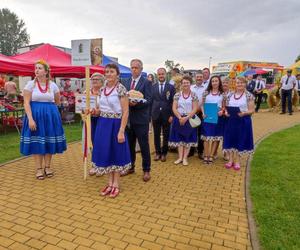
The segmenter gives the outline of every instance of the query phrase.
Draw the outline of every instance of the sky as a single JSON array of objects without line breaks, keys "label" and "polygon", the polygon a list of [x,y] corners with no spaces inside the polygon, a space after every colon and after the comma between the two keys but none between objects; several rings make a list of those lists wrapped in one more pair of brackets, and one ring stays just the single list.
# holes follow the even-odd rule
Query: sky
[{"label": "sky", "polygon": [[119,58],[120,63],[128,66],[131,59],[140,58],[144,63],[144,71],[149,72],[155,72],[157,68],[164,66],[165,60],[172,60],[187,69],[200,69],[208,66],[210,56],[212,66],[220,62],[240,60],[246,60],[276,62],[284,66],[291,65],[300,53],[300,0],[200,0],[100,0],[25,0],[0,0],[0,8],[8,8],[24,20],[30,37],[30,44],[43,43],[67,47],[71,48],[71,40],[82,39],[103,38],[103,54]]}]

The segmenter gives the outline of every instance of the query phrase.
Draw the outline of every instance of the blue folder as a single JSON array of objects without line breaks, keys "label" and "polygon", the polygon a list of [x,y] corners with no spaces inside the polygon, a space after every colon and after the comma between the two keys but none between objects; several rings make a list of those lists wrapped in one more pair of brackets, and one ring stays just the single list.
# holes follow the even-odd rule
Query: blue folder
[{"label": "blue folder", "polygon": [[219,112],[218,104],[216,103],[205,103],[204,106],[204,112],[206,116],[204,120],[204,122],[209,123],[217,124],[218,122],[218,110]]}]

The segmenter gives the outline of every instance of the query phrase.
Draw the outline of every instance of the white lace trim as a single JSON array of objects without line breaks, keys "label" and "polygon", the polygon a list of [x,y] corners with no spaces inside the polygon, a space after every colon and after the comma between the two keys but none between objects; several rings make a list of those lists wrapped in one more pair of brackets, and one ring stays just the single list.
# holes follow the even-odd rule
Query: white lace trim
[{"label": "white lace trim", "polygon": [[223,138],[223,136],[205,136],[201,135],[201,139],[207,141],[221,141]]},{"label": "white lace trim", "polygon": [[232,153],[236,152],[240,155],[250,155],[254,153],[254,150],[248,150],[238,151],[240,150],[233,148],[229,148],[231,149],[223,149],[223,152],[230,153]]},{"label": "white lace trim", "polygon": [[168,142],[168,146],[173,147],[183,146],[186,147],[197,147],[198,145],[198,143],[194,143],[192,142],[188,143],[184,142]]},{"label": "white lace trim", "polygon": [[131,163],[127,164],[123,166],[112,165],[107,167],[102,167],[96,166],[96,165],[93,161],[92,163],[92,167],[95,168],[96,172],[96,173],[98,176],[111,173],[114,172],[120,172],[129,170],[131,167]]}]

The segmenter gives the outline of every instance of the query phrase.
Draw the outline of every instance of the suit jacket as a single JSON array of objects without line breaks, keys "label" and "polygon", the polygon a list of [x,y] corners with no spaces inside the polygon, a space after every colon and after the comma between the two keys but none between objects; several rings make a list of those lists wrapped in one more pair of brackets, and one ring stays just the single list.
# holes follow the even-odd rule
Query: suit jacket
[{"label": "suit jacket", "polygon": [[175,87],[169,83],[167,82],[166,81],[163,92],[164,93],[160,94],[160,87],[159,83],[154,84],[152,87],[152,103],[151,112],[152,120],[156,120],[158,119],[160,114],[162,114],[163,120],[167,121],[169,117],[173,115],[172,109],[173,99],[173,98],[175,94]]},{"label": "suit jacket", "polygon": [[247,90],[248,91],[253,94],[255,87],[256,83],[255,80],[250,80],[252,81],[248,83],[246,88]]},{"label": "suit jacket", "polygon": [[[138,103],[137,105],[129,107],[129,123],[132,124],[149,124],[150,120],[150,109],[152,98],[152,83],[144,77],[142,75],[139,80],[136,84],[134,89],[141,92],[144,96],[144,99],[146,99],[146,103]],[[131,78],[126,79],[122,82],[128,91],[130,90],[132,80],[132,76]]]}]

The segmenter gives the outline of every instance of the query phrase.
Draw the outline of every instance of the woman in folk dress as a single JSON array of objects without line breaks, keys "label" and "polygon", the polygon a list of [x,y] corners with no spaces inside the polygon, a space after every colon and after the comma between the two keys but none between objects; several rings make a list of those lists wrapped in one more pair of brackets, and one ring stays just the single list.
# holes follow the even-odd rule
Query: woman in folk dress
[{"label": "woman in folk dress", "polygon": [[105,66],[105,72],[106,82],[105,86],[101,89],[99,101],[99,117],[95,133],[93,150],[92,153],[92,164],[96,171],[99,175],[108,174],[108,183],[101,191],[101,195],[104,196],[108,195],[113,198],[119,195],[120,189],[120,172],[128,170],[131,166],[130,152],[127,137],[125,133],[125,128],[127,123],[129,110],[129,103],[126,89],[119,81],[120,70],[115,64],[109,64]]},{"label": "woman in folk dress", "polygon": [[192,78],[189,76],[184,76],[181,81],[181,91],[175,94],[172,109],[175,116],[172,122],[168,145],[172,147],[178,147],[178,159],[173,163],[177,165],[181,163],[185,166],[189,165],[187,160],[189,153],[191,147],[197,147],[197,128],[192,128],[189,122],[189,118],[193,117],[197,111],[198,105],[198,99],[195,93],[191,91]]},{"label": "woman in folk dress", "polygon": [[38,60],[35,65],[35,79],[27,83],[23,91],[25,114],[21,135],[20,146],[20,152],[24,155],[33,155],[36,167],[36,178],[42,180],[46,177],[51,177],[55,174],[50,167],[51,163],[52,155],[58,153],[62,153],[67,149],[66,140],[59,111],[57,105],[60,105],[60,94],[59,89],[55,83],[50,80],[50,69],[48,64],[42,60]]},{"label": "woman in folk dress", "polygon": [[[255,110],[254,97],[251,93],[246,90],[246,86],[247,82],[244,77],[238,77],[236,83],[236,90],[229,95],[226,101],[226,106],[228,119],[226,119],[224,130],[224,134],[223,149],[229,156],[229,161],[224,165],[228,170],[232,167],[236,170],[240,170],[240,156],[245,155],[252,154],[254,149],[253,138],[252,122],[251,117]],[[238,107],[238,113],[230,115],[230,109],[235,109],[236,111]]]},{"label": "woman in folk dress", "polygon": [[223,120],[219,118],[223,115],[224,111],[224,100],[222,84],[221,80],[219,76],[214,76],[210,78],[210,80],[207,89],[203,95],[203,100],[201,108],[202,110],[204,120],[206,117],[204,106],[205,103],[213,103],[217,104],[218,109],[217,113],[218,117],[218,123],[209,123],[204,121],[202,127],[202,134],[201,138],[204,142],[204,163],[209,164],[213,163],[214,159],[214,155],[217,149],[218,144],[222,140],[223,136]]}]

